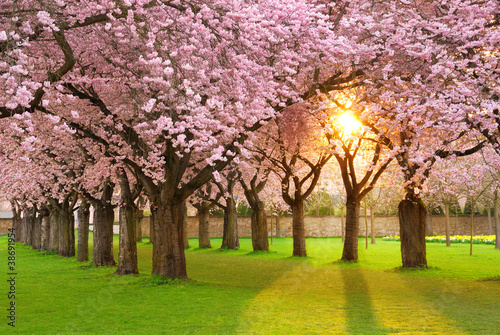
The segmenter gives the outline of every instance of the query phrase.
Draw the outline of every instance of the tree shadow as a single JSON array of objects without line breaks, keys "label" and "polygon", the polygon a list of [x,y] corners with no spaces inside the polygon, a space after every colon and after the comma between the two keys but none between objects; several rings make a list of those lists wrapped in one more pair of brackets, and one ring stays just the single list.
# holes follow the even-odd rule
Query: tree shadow
[{"label": "tree shadow", "polygon": [[395,331],[388,328],[383,327],[375,314],[375,310],[371,301],[369,288],[363,274],[363,271],[356,269],[348,269],[340,267],[340,271],[342,280],[344,287],[346,302],[346,321],[347,333],[352,334],[383,334]]}]

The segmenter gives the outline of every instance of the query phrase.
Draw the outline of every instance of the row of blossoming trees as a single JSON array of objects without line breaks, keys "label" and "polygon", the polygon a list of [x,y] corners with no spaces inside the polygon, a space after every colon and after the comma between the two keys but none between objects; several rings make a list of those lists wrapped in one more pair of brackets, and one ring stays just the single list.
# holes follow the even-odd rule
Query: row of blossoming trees
[{"label": "row of blossoming trees", "polygon": [[[337,162],[346,193],[346,237],[342,259],[356,261],[360,201],[370,192],[391,163],[396,161],[404,177],[405,198],[399,205],[403,266],[425,266],[425,208],[419,196],[435,163],[471,154],[487,147],[497,156],[499,152],[499,77],[500,5],[496,0],[390,1],[219,0],[208,2],[173,0],[90,1],[62,0],[7,0],[0,3],[0,146],[1,190],[31,222],[21,229],[21,241],[36,244],[38,239],[64,256],[73,256],[75,246],[73,212],[77,207],[80,222],[88,222],[88,205],[95,207],[93,265],[114,265],[112,250],[113,194],[118,194],[121,213],[120,250],[117,273],[137,273],[135,199],[144,194],[152,211],[153,275],[177,278],[187,278],[184,250],[185,202],[190,199],[202,207],[217,201],[227,209],[224,241],[229,248],[235,245],[236,226],[230,214],[234,204],[231,190],[240,182],[254,212],[252,230],[255,250],[268,249],[264,207],[259,195],[271,173],[277,175],[281,184],[279,192],[293,213],[294,256],[306,256],[303,215],[304,201],[311,193],[327,161]],[[339,119],[348,110],[362,125],[349,129]]]}]

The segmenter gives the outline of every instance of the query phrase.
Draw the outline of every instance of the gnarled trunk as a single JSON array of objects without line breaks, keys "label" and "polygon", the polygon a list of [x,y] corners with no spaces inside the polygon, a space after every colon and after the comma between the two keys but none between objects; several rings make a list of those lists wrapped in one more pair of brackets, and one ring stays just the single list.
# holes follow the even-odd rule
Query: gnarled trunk
[{"label": "gnarled trunk", "polygon": [[421,199],[417,198],[414,200],[406,199],[401,201],[398,208],[399,223],[400,225],[401,251],[403,267],[423,267],[427,266],[425,237],[426,227],[426,217],[427,213],[425,205]]},{"label": "gnarled trunk", "polygon": [[236,205],[232,197],[226,198],[227,205],[224,211],[223,239],[221,248],[234,249],[239,247],[239,242],[237,226],[237,220]]},{"label": "gnarled trunk", "polygon": [[348,195],[346,203],[346,210],[345,233],[345,237],[342,258],[340,259],[347,261],[358,261],[358,243],[359,225],[360,205],[360,201],[354,197],[349,197]]},{"label": "gnarled trunk", "polygon": [[292,208],[292,217],[293,239],[293,256],[306,257],[307,255],[306,251],[305,238],[304,215],[304,202],[302,198],[295,197]]},{"label": "gnarled trunk", "polygon": [[209,202],[202,201],[198,208],[198,217],[199,227],[198,231],[199,239],[199,248],[210,248],[212,247],[210,242],[209,231],[210,204]]},{"label": "gnarled trunk", "polygon": [[264,203],[259,201],[256,206],[252,206],[253,212],[251,219],[252,241],[253,251],[268,251],[269,249],[268,234],[267,217],[265,212]]},{"label": "gnarled trunk", "polygon": [[179,278],[186,279],[187,277],[185,256],[184,251],[183,228],[183,203],[170,199],[162,199],[155,202],[154,219],[153,266],[152,275],[156,275],[171,278]]},{"label": "gnarled trunk", "polygon": [[90,204],[83,199],[78,212],[78,241],[77,262],[84,262],[89,260],[89,252],[88,248],[89,232],[90,210]]},{"label": "gnarled trunk", "polygon": [[114,211],[112,206],[108,203],[104,204],[100,201],[94,202],[94,214],[93,245],[92,265],[97,266],[112,266],[116,265],[113,256],[113,233]]},{"label": "gnarled trunk", "polygon": [[52,210],[50,215],[49,222],[49,239],[48,250],[51,251],[58,251],[59,247],[59,215],[60,215],[58,210]]}]

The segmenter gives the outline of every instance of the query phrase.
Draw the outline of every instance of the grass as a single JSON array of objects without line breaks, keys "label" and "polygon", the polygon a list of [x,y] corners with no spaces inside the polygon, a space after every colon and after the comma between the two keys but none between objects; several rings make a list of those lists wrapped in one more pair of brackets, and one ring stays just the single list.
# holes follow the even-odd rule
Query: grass
[{"label": "grass", "polygon": [[[6,280],[0,287],[0,308],[5,316],[1,315],[0,334],[261,334],[467,334],[498,334],[500,327],[500,252],[489,245],[476,245],[474,256],[468,256],[468,245],[427,244],[429,269],[400,270],[399,243],[380,239],[366,251],[360,238],[359,263],[347,263],[335,261],[341,256],[342,244],[339,238],[307,238],[308,258],[291,258],[292,241],[288,237],[273,240],[270,252],[251,252],[251,239],[241,239],[241,249],[234,251],[196,248],[197,239],[190,239],[191,248],[186,251],[189,281],[165,281],[161,278],[150,276],[152,246],[148,243],[138,243],[139,276],[113,276],[114,268],[97,268],[76,262],[76,258],[67,259],[33,250],[28,246],[17,245],[16,308],[16,327],[13,332],[7,325],[8,289]],[[0,236],[1,270],[7,278],[7,237]],[[214,247],[221,246],[221,239],[211,239]],[[115,253],[119,243],[115,238]]]}]

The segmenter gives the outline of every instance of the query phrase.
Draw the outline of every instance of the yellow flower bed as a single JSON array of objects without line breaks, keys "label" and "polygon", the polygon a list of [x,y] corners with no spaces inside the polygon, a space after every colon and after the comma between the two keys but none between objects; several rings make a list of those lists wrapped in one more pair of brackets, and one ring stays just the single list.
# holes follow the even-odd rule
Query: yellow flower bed
[{"label": "yellow flower bed", "polygon": [[[496,235],[474,235],[473,238],[473,244],[495,244],[496,240]],[[450,237],[450,243],[470,243],[470,236],[464,235],[454,235]],[[446,235],[441,235],[439,236],[426,236],[426,242],[431,242],[446,243]],[[401,236],[387,236],[382,239],[388,241],[399,241]]]}]

